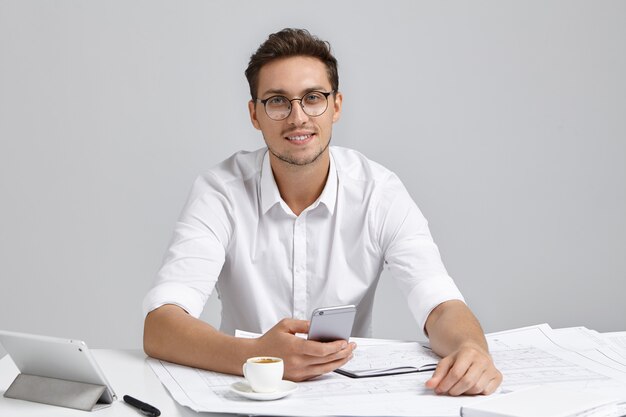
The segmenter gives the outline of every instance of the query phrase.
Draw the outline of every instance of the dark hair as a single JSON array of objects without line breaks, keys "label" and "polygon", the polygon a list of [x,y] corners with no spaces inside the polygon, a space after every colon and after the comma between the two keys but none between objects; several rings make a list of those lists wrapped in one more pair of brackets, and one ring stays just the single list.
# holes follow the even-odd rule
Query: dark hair
[{"label": "dark hair", "polygon": [[337,60],[332,54],[329,42],[321,40],[315,36],[312,35],[305,29],[286,28],[278,32],[271,34],[265,42],[261,44],[257,50],[251,57],[247,68],[245,74],[249,84],[251,95],[253,99],[257,98],[258,79],[260,70],[264,65],[274,60],[287,57],[298,56],[308,56],[320,59],[326,65],[328,77],[331,83],[332,90],[338,91],[338,81]]}]

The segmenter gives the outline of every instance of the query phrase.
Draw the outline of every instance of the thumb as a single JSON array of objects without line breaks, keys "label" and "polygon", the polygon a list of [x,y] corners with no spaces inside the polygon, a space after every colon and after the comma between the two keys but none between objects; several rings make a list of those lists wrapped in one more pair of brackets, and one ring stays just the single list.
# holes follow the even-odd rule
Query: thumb
[{"label": "thumb", "polygon": [[280,324],[281,324],[281,329],[292,334],[301,333],[308,333],[309,329],[309,321],[305,320],[289,319],[283,319]]}]

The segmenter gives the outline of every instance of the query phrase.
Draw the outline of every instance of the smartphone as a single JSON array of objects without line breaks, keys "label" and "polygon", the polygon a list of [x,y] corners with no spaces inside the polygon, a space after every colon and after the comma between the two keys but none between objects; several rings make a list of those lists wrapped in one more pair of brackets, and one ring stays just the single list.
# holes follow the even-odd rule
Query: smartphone
[{"label": "smartphone", "polygon": [[322,342],[330,342],[338,340],[348,340],[351,334],[357,308],[353,305],[342,306],[318,308],[313,311],[311,318],[308,336],[308,340],[312,340]]}]

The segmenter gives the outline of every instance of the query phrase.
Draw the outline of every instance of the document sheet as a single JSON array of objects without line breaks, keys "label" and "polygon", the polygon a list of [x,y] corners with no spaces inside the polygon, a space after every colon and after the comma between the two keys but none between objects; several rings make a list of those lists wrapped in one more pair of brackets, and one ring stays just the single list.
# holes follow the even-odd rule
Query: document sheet
[{"label": "document sheet", "polygon": [[463,407],[461,411],[461,417],[507,416],[512,417],[600,417],[619,416],[614,399],[600,394],[580,391],[565,390],[553,385],[536,386],[518,390],[503,395],[486,397],[483,401]]},{"label": "document sheet", "polygon": [[[232,383],[243,381],[241,377],[200,370],[148,358],[150,365],[176,401],[197,411],[268,415],[317,416],[324,415],[347,416],[458,416],[460,407],[485,398],[480,396],[455,398],[435,395],[423,385],[433,372],[417,373],[358,379],[354,379],[333,373],[324,375],[314,380],[298,383],[298,390],[285,398],[274,401],[256,401],[243,398],[228,389]],[[620,401],[618,415],[626,414],[626,375],[624,350],[620,345],[620,333],[609,339],[598,333],[581,328],[555,330],[545,324],[489,334],[487,338],[494,361],[505,377],[501,392],[505,393],[530,386],[549,384],[567,389],[596,391],[611,395]],[[359,346],[373,345],[393,347],[394,342],[357,339]],[[380,360],[384,360],[385,349],[375,349]]]},{"label": "document sheet", "polygon": [[156,360],[149,359],[150,364],[176,401],[197,411],[222,412],[247,414],[281,416],[320,416],[324,415],[347,416],[457,416],[461,406],[473,400],[472,398],[448,398],[435,395],[423,387],[429,376],[417,373],[362,379],[354,379],[333,373],[325,375],[314,380],[298,383],[298,390],[285,398],[274,401],[260,401],[248,400],[229,390],[230,384],[244,380],[240,377],[193,369]]}]

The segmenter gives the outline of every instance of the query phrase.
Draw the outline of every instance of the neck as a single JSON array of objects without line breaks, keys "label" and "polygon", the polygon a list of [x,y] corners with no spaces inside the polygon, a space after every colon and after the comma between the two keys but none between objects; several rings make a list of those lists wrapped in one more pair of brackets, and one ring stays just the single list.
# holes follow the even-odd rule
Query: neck
[{"label": "neck", "polygon": [[290,164],[279,159],[270,152],[270,162],[275,180],[282,198],[290,208],[294,214],[299,215],[321,195],[327,180],[330,164],[329,150],[328,149],[312,163],[302,166]]}]

